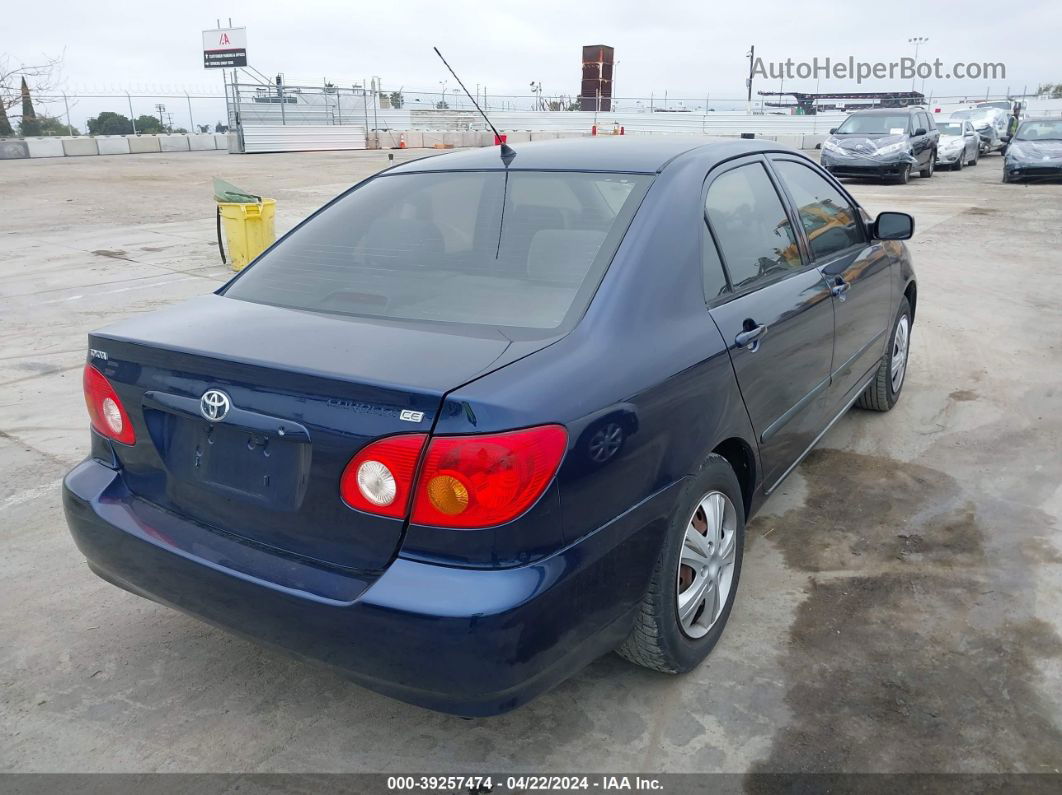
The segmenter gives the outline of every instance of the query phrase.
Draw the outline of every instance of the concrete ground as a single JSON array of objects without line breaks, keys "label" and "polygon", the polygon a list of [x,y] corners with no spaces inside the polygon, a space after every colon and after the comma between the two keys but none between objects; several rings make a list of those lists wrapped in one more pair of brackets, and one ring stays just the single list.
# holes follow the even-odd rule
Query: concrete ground
[{"label": "concrete ground", "polygon": [[278,199],[282,230],[355,181],[386,165],[386,154],[372,152],[239,156],[207,152],[0,163],[0,652],[0,771],[732,771],[1056,771],[1062,768],[1062,383],[1062,185],[1002,186],[1000,157],[986,156],[978,167],[900,186],[851,185],[871,212],[894,208],[914,213],[919,227],[911,246],[921,282],[907,387],[897,408],[886,416],[855,410],[838,423],[751,525],[740,592],[726,635],[706,664],[685,677],[660,676],[608,655],[525,708],[498,718],[466,721],[425,711],[365,691],[327,670],[288,659],[115,588],[92,576],[69,537],[60,508],[59,478],[87,453],[88,423],[80,391],[86,332],[107,322],[212,290],[228,276],[215,251],[211,175]]}]

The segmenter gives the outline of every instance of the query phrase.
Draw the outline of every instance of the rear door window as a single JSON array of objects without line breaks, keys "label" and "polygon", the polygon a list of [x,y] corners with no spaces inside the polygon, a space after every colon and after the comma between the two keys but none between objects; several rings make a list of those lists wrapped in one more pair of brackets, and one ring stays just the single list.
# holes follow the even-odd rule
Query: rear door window
[{"label": "rear door window", "polygon": [[552,330],[573,322],[583,312],[652,179],[651,175],[568,172],[483,171],[390,174],[381,176],[334,202],[267,252],[225,290],[228,297],[304,310],[392,319]]}]

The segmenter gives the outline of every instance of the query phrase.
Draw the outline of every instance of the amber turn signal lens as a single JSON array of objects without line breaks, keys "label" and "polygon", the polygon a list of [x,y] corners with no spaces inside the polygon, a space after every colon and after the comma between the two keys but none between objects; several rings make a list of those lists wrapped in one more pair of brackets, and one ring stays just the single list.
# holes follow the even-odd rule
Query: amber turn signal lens
[{"label": "amber turn signal lens", "polygon": [[467,508],[469,500],[468,488],[457,478],[448,474],[440,474],[429,481],[427,489],[430,502],[440,512],[447,515],[456,515],[461,513]]}]

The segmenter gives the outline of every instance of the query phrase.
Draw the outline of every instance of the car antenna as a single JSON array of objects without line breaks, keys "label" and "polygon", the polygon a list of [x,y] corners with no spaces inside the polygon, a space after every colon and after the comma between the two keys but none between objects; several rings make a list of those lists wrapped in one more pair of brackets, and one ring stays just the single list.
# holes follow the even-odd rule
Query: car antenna
[{"label": "car antenna", "polygon": [[434,51],[457,81],[477,110],[483,117],[495,136],[495,140],[500,143],[500,153],[502,159],[507,169],[517,153],[502,138],[486,114],[472,96],[461,80],[454,71],[437,47],[433,47]]}]

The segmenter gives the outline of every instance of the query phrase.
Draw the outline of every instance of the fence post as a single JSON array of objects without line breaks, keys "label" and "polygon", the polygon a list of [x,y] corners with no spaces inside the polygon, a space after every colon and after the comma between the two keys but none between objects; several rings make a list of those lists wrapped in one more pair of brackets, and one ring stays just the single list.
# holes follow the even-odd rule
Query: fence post
[{"label": "fence post", "polygon": [[197,132],[192,112],[192,108],[189,95],[187,91],[185,91],[186,99],[188,106],[189,115],[191,131],[193,134]]},{"label": "fence post", "polygon": [[130,113],[130,119],[134,136],[137,133],[131,100],[131,98],[127,90],[126,94],[128,105]]},{"label": "fence post", "polygon": [[74,135],[72,125],[71,126],[69,107],[67,96],[64,91],[63,96],[66,113],[68,132],[71,137]]}]

